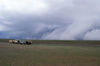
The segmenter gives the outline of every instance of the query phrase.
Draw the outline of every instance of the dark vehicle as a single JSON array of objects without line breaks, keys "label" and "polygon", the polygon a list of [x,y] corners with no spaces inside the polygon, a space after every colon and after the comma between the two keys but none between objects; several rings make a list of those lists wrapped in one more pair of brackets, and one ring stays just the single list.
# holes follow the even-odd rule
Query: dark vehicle
[{"label": "dark vehicle", "polygon": [[31,43],[32,45],[32,41],[26,41],[26,44],[30,45]]}]

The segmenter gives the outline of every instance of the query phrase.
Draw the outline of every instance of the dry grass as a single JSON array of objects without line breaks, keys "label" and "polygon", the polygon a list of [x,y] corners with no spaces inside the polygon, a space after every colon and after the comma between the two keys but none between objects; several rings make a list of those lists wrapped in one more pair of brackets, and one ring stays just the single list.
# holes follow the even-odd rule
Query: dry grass
[{"label": "dry grass", "polygon": [[100,46],[71,46],[67,45],[69,46],[61,45],[41,44],[26,45],[10,44],[0,44],[0,66],[100,66]]}]

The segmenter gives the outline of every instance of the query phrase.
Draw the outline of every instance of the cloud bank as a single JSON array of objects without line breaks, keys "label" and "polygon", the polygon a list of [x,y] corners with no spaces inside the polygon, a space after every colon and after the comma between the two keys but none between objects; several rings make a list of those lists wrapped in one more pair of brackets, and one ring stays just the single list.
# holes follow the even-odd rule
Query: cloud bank
[{"label": "cloud bank", "polygon": [[100,7],[100,1],[98,0],[0,0],[0,38],[6,38],[29,39],[33,39],[58,40],[100,40],[100,10],[99,5]]}]

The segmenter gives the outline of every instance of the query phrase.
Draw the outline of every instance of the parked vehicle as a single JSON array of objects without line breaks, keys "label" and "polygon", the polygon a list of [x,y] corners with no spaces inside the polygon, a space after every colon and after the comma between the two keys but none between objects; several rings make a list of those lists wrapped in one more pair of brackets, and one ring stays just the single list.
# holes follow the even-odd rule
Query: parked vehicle
[{"label": "parked vehicle", "polygon": [[31,42],[33,41],[26,41],[26,45],[27,43],[28,45],[33,43]]},{"label": "parked vehicle", "polygon": [[9,40],[9,43],[20,44],[28,44],[28,45],[32,44],[32,41],[28,40],[21,40],[18,39],[14,40]]},{"label": "parked vehicle", "polygon": [[20,43],[20,40],[16,39],[18,40],[14,40],[15,45],[16,44]]},{"label": "parked vehicle", "polygon": [[9,40],[9,43],[12,43],[13,40]]},{"label": "parked vehicle", "polygon": [[9,43],[14,43],[14,40],[9,40]]}]

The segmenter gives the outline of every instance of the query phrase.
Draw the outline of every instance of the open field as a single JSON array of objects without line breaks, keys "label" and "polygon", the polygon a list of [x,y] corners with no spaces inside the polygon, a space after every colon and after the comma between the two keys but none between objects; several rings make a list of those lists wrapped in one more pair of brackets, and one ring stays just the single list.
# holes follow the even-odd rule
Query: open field
[{"label": "open field", "polygon": [[0,42],[9,42],[9,39],[0,39]]},{"label": "open field", "polygon": [[38,40],[34,40],[32,45],[26,45],[14,44],[4,43],[0,43],[0,66],[100,66],[100,41],[55,41],[57,40],[52,41],[48,41],[44,40],[45,41]]}]

